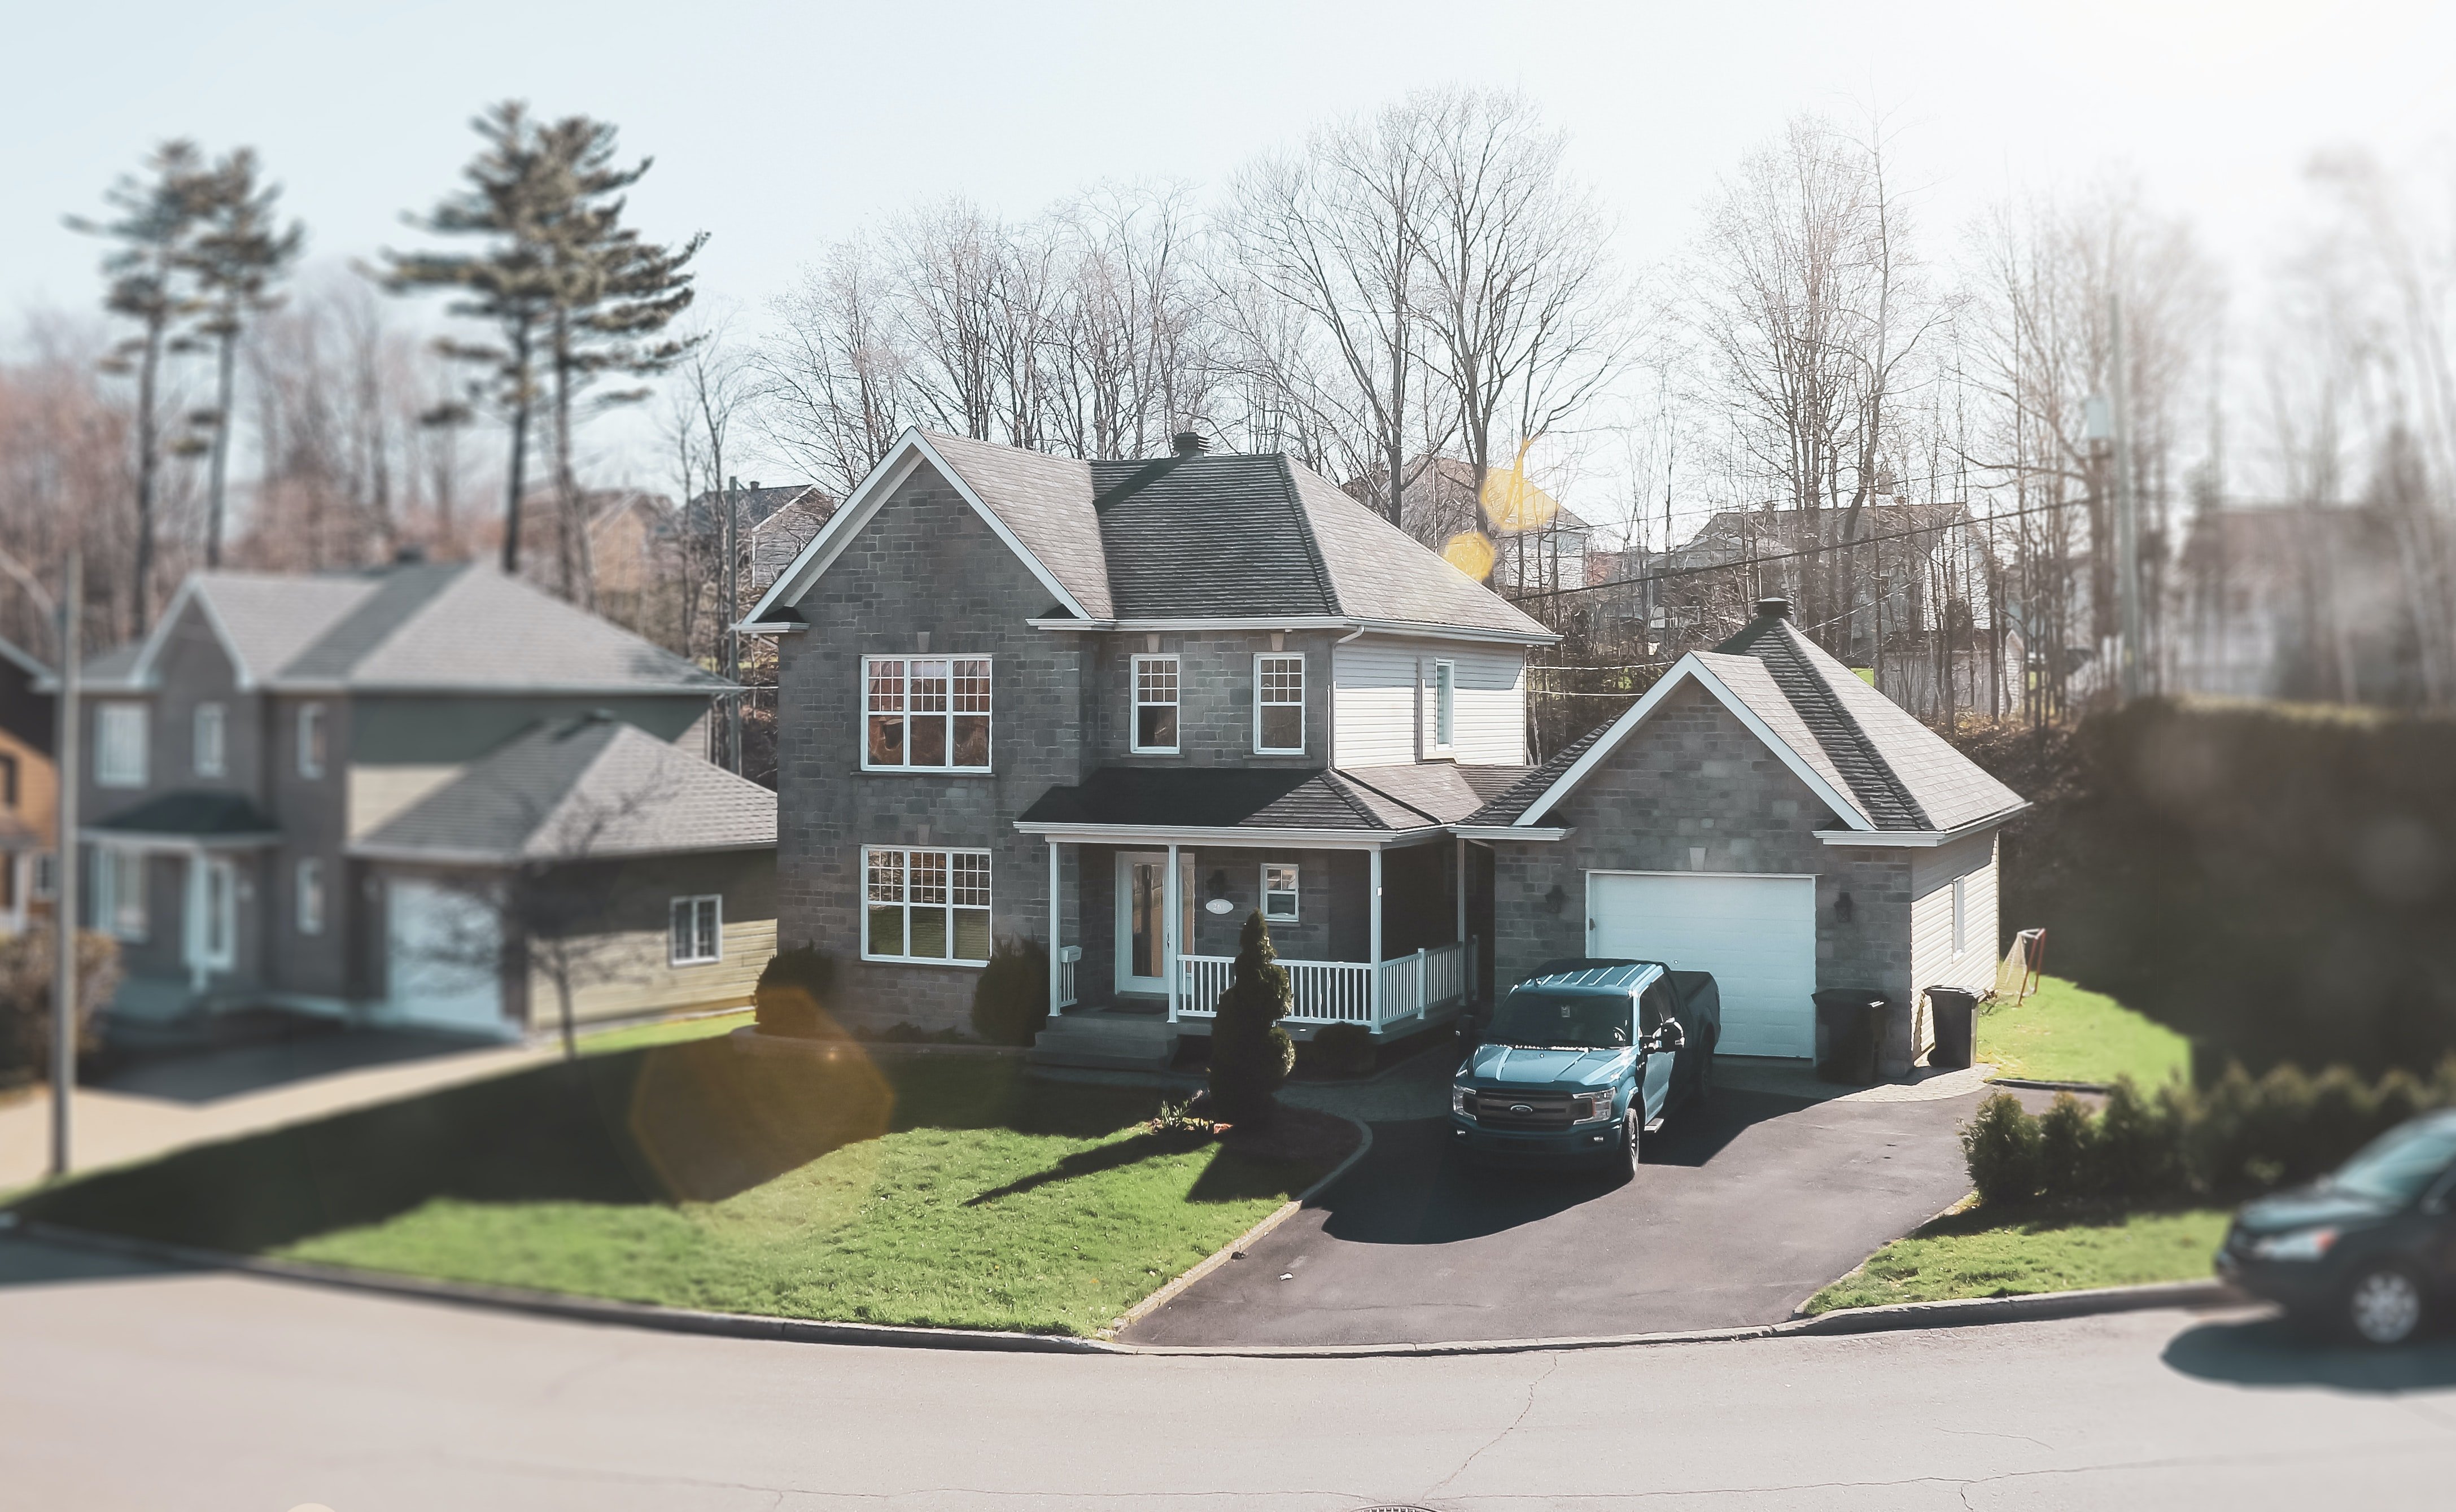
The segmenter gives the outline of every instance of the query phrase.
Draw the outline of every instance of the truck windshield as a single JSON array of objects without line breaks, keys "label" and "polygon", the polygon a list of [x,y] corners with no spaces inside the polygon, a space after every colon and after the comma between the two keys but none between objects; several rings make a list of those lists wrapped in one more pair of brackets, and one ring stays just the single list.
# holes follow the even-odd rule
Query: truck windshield
[{"label": "truck windshield", "polygon": [[1510,993],[1495,1013],[1484,1035],[1488,1042],[1525,1047],[1597,1049],[1626,1048],[1631,1044],[1631,1002],[1623,995],[1566,994],[1521,989]]}]

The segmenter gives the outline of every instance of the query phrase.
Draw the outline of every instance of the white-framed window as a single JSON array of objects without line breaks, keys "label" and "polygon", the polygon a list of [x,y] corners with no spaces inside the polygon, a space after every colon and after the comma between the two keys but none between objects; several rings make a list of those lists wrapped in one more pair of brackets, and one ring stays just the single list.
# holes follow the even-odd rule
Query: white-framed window
[{"label": "white-framed window", "polygon": [[144,941],[149,931],[146,855],[141,851],[102,845],[92,851],[92,920],[104,931],[122,941]]},{"label": "white-framed window", "polygon": [[1952,924],[1952,946],[1954,956],[1957,959],[1966,953],[1968,930],[1967,889],[1968,878],[1964,876],[1953,879],[1951,893]]},{"label": "white-framed window", "polygon": [[1455,743],[1456,663],[1441,660],[1434,664],[1434,741],[1437,748],[1449,749]]},{"label": "white-framed window", "polygon": [[1261,868],[1260,894],[1264,920],[1271,923],[1290,923],[1300,919],[1300,868],[1294,864],[1264,864]]},{"label": "white-framed window", "polygon": [[192,730],[192,770],[194,775],[204,778],[218,778],[226,775],[226,719],[224,707],[220,703],[201,703],[194,708]]},{"label": "white-framed window", "polygon": [[866,915],[862,952],[864,959],[982,965],[989,959],[991,940],[991,878],[989,851],[865,847]]},{"label": "white-framed window", "polygon": [[1134,712],[1131,749],[1139,753],[1177,753],[1179,749],[1179,661],[1176,655],[1139,655],[1133,657]]},{"label": "white-framed window", "polygon": [[1302,754],[1305,746],[1304,685],[1305,665],[1302,654],[1259,654],[1255,666],[1256,705],[1255,748],[1258,753]]},{"label": "white-framed window", "polygon": [[307,703],[298,707],[297,719],[297,774],[304,779],[321,779],[326,769],[327,743],[325,709],[321,703]]},{"label": "white-framed window", "polygon": [[669,903],[669,964],[675,966],[718,963],[722,958],[722,908],[719,894],[675,897]]},{"label": "white-framed window", "polygon": [[142,787],[148,776],[148,705],[135,703],[106,703],[96,705],[94,780],[98,786],[113,787]]},{"label": "white-framed window", "polygon": [[296,929],[302,935],[318,935],[323,932],[326,906],[323,862],[317,858],[302,858],[297,864],[295,871],[296,908]]},{"label": "white-framed window", "polygon": [[986,770],[991,766],[991,661],[986,658],[865,657],[864,662],[865,741],[862,766],[871,770]]},{"label": "white-framed window", "polygon": [[32,854],[31,894],[35,901],[48,901],[55,898],[57,888],[57,857],[54,851],[43,851]]}]

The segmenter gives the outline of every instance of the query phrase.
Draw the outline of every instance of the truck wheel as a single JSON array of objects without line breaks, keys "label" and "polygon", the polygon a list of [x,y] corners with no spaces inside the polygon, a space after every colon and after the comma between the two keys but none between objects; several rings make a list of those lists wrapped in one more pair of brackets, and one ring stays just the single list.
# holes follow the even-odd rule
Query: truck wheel
[{"label": "truck wheel", "polygon": [[1624,1120],[1624,1143],[1623,1159],[1614,1164],[1612,1174],[1616,1184],[1625,1184],[1634,1178],[1642,1164],[1642,1122],[1636,1109],[1632,1108]]},{"label": "truck wheel", "polygon": [[2384,1264],[2365,1269],[2356,1277],[2343,1295],[2341,1318],[2357,1342],[2384,1348],[2404,1343],[2420,1331],[2427,1308],[2421,1282],[2401,1265]]}]

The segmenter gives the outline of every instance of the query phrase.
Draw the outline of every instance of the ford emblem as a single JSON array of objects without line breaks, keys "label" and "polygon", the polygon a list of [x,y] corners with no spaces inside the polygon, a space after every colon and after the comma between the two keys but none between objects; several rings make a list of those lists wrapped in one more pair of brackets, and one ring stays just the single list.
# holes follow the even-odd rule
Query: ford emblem
[{"label": "ford emblem", "polygon": [[1513,1104],[1508,1111],[1515,1115],[1531,1115],[1535,1111],[1531,1105],[1522,1104]]}]

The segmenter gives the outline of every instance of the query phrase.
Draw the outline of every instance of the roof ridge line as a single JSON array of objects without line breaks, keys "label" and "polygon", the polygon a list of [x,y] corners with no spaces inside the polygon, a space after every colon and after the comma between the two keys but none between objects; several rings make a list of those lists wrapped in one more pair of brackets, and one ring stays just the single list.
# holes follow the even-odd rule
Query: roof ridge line
[{"label": "roof ridge line", "polygon": [[1300,488],[1294,478],[1288,456],[1283,450],[1270,454],[1275,460],[1318,586],[1336,613],[1344,613],[1346,607],[1312,526],[1309,510]]},{"label": "roof ridge line", "polygon": [[1797,661],[1796,671],[1803,676],[1827,713],[1848,733],[1855,748],[1851,768],[1835,764],[1863,804],[1867,796],[1859,767],[1867,767],[1866,779],[1903,807],[1923,828],[1930,824],[1925,810],[1901,781],[1889,761],[1878,754],[1864,728],[1844,705],[1814,662],[1797,643],[1806,639],[1787,621],[1771,622],[1776,630],[1774,641],[1787,656]]},{"label": "roof ridge line", "polygon": [[[1388,826],[1348,787],[1355,781],[1338,768],[1326,767],[1320,771],[1323,777],[1331,780],[1328,785],[1356,816],[1371,827],[1387,829]],[[1412,807],[1402,803],[1402,807],[1416,812]]]},{"label": "roof ridge line", "polygon": [[1345,781],[1372,792],[1423,818],[1429,823],[1445,823],[1436,815],[1384,787],[1374,784],[1349,770],[1341,768],[1325,768],[1325,770],[1336,770]]}]

